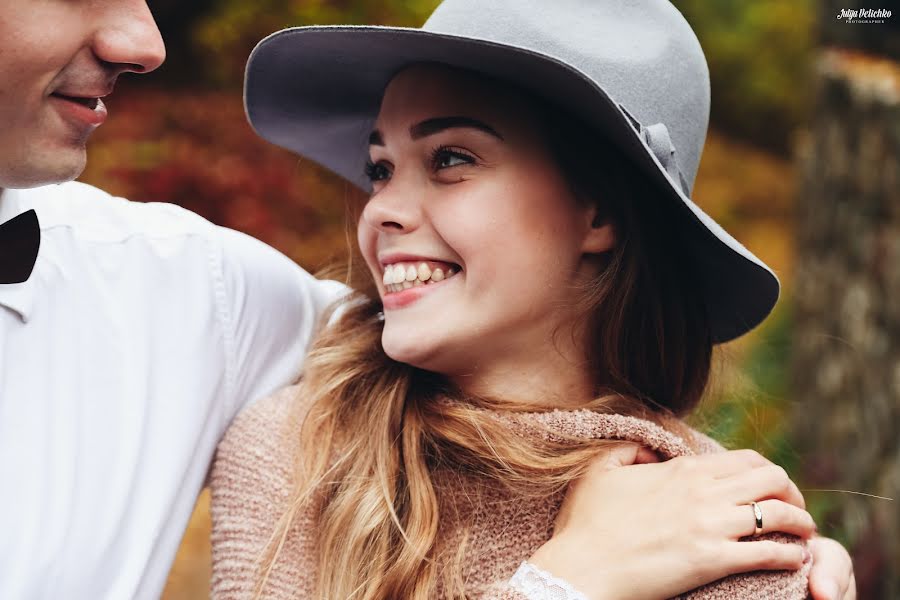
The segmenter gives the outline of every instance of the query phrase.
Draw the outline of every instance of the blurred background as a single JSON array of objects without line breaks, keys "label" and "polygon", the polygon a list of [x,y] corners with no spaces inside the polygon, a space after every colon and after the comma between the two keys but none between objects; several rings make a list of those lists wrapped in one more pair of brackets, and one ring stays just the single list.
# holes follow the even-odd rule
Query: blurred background
[{"label": "blurred background", "polygon": [[[900,9],[893,0],[872,7],[894,9],[892,16],[874,21],[837,19],[841,9],[859,9],[836,0],[679,0],[675,2],[696,31],[710,63],[712,90],[711,125],[693,199],[779,273],[785,291],[772,317],[752,334],[721,349],[713,386],[694,422],[730,447],[753,447],[786,467],[800,486],[823,534],[839,539],[853,553],[860,598],[900,598],[900,245]],[[313,272],[346,254],[344,205],[354,189],[318,168],[259,140],[246,124],[241,103],[242,68],[253,45],[270,32],[291,25],[341,23],[419,26],[438,2],[434,0],[154,0],[151,5],[167,43],[169,59],[157,73],[124,79],[109,102],[112,119],[94,136],[83,180],[134,200],[176,202],[218,223],[259,237]],[[208,497],[200,500],[163,596],[168,600],[206,598],[210,570]]]}]

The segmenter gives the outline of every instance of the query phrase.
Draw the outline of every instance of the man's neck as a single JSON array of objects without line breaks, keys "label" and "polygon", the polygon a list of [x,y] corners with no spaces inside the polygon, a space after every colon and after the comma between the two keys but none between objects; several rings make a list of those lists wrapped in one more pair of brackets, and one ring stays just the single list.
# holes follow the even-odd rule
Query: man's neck
[{"label": "man's neck", "polygon": [[15,217],[20,213],[24,211],[16,200],[13,194],[14,189],[4,188],[0,187],[0,223],[3,223]]}]

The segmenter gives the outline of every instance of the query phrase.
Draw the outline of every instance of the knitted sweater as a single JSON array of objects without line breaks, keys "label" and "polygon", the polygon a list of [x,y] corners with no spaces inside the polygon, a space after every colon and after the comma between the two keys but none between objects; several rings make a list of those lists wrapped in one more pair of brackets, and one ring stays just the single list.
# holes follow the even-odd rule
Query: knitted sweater
[{"label": "knitted sweater", "polygon": [[[210,477],[211,491],[213,573],[211,587],[213,598],[241,599],[254,597],[258,557],[266,546],[294,486],[294,461],[301,416],[290,404],[303,400],[298,385],[278,392],[239,415],[220,444]],[[520,564],[550,538],[562,495],[524,501],[499,488],[458,473],[434,473],[441,511],[438,555],[458,549],[467,530],[464,576],[468,597],[483,600],[527,600],[507,583]],[[692,446],[702,452],[722,451],[720,445],[696,431],[691,444],[655,424],[633,417],[600,414],[582,410],[523,414],[493,413],[523,435],[553,436],[554,431],[567,435],[628,440],[642,443],[666,458],[695,453]],[[315,576],[315,506],[299,513],[267,582],[265,599],[312,599]],[[798,571],[761,571],[730,576],[681,596],[690,600],[760,599],[799,600],[807,598],[809,563]],[[763,536],[787,543],[799,543],[793,536],[770,534]]]}]

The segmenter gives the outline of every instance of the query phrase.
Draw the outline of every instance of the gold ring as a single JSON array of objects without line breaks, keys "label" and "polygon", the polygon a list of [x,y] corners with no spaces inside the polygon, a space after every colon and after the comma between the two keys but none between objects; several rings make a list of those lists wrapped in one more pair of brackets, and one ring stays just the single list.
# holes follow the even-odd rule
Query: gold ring
[{"label": "gold ring", "polygon": [[753,535],[758,535],[762,533],[763,525],[763,517],[761,509],[758,503],[753,500],[750,504],[753,509],[755,520],[755,529]]}]

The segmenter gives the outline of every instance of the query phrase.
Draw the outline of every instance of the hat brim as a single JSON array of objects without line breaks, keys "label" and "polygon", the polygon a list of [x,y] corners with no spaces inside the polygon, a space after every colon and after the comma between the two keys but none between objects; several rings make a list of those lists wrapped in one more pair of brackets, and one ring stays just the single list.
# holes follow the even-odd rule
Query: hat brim
[{"label": "hat brim", "polygon": [[552,89],[552,100],[598,130],[635,163],[668,198],[683,208],[687,227],[694,227],[684,237],[697,261],[715,344],[731,340],[749,331],[767,317],[778,299],[780,284],[770,269],[697,206],[671,178],[618,105],[597,83],[580,71],[552,57],[517,47],[488,41],[409,28],[366,26],[313,26],[280,30],[261,41],[250,55],[246,72],[244,98],[248,120],[261,137],[318,163],[366,191],[371,189],[363,170],[368,156],[368,140],[378,113],[383,92],[393,75],[405,65],[420,62],[435,62],[472,70],[507,81],[545,98]]}]

